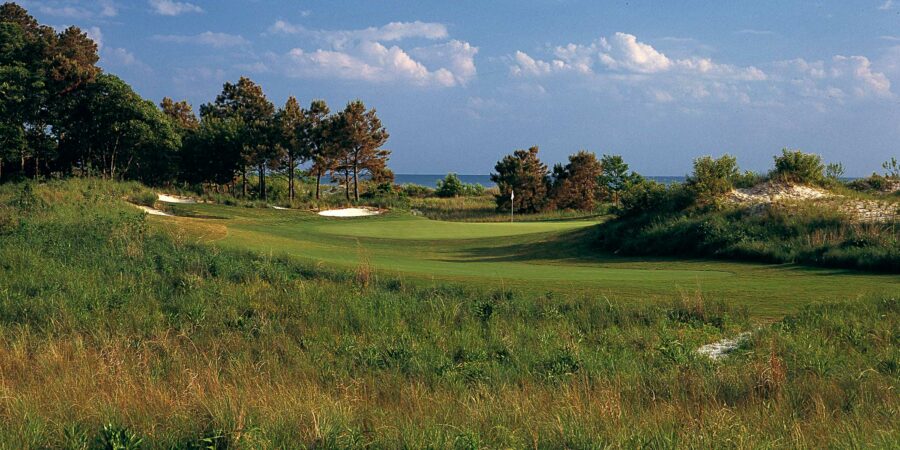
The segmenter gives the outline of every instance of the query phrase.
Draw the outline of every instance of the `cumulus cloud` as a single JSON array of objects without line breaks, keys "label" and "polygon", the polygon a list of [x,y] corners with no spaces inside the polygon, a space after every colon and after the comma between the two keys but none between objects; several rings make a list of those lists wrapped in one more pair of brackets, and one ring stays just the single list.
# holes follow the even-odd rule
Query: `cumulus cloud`
[{"label": "cumulus cloud", "polygon": [[635,35],[618,32],[608,39],[604,37],[589,44],[571,44],[556,47],[553,52],[555,58],[549,61],[538,60],[518,50],[513,57],[514,63],[511,67],[511,74],[516,75],[545,75],[557,72],[574,71],[582,74],[591,75],[600,71],[630,74],[649,75],[670,72],[689,73],[712,77],[729,78],[741,80],[764,80],[767,74],[755,67],[737,67],[732,65],[717,63],[708,58],[695,57],[680,59],[672,59],[648,44],[639,41]]},{"label": "cumulus cloud", "polygon": [[235,35],[208,31],[195,35],[155,35],[153,39],[160,42],[164,42],[186,44],[203,45],[216,48],[241,47],[249,45],[249,41],[240,35]]},{"label": "cumulus cloud", "polygon": [[176,16],[187,13],[202,13],[203,9],[195,4],[170,0],[149,0],[149,5],[156,14],[168,16]]},{"label": "cumulus cloud", "polygon": [[743,103],[769,104],[781,101],[781,96],[791,94],[820,101],[829,100],[841,102],[856,98],[892,98],[891,83],[885,72],[893,66],[889,57],[875,65],[866,57],[837,55],[827,61],[809,61],[802,59],[775,62],[763,66],[765,70],[752,66],[740,66],[719,62],[707,57],[689,56],[682,58],[671,58],[663,52],[627,33],[618,33],[608,38],[601,38],[587,44],[570,44],[548,49],[549,56],[543,59],[519,51],[508,57],[511,76],[537,78],[566,73],[578,75],[591,89],[603,89],[623,95],[640,95],[650,101],[663,103],[681,100],[700,101],[737,101]]},{"label": "cumulus cloud", "polygon": [[406,49],[400,46],[400,42],[411,39],[446,40],[449,35],[444,24],[420,22],[392,22],[386,25],[358,30],[312,30],[283,21],[277,21],[267,30],[272,34],[310,36],[324,46],[314,50],[295,48],[284,55],[269,55],[268,64],[263,65],[267,70],[273,66],[280,67],[285,74],[292,77],[331,78],[372,82],[404,82],[419,86],[450,87],[464,85],[477,75],[474,59],[478,49],[467,42],[456,40]]},{"label": "cumulus cloud", "polygon": [[103,50],[103,35],[102,31],[99,27],[93,26],[83,30],[88,37],[96,43],[99,52]]},{"label": "cumulus cloud", "polygon": [[894,5],[894,1],[892,0],[886,0],[877,8],[880,10],[890,10],[892,9]]}]

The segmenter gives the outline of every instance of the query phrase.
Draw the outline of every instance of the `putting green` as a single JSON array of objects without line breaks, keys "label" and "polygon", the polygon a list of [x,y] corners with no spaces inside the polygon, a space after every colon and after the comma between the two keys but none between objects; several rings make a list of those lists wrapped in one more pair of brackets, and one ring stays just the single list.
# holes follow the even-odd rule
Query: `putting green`
[{"label": "putting green", "polygon": [[466,223],[435,221],[402,213],[356,218],[325,218],[309,212],[256,209],[197,204],[171,206],[177,214],[204,218],[152,218],[160,222],[175,220],[188,230],[207,230],[211,227],[224,227],[225,232],[215,234],[217,244],[227,248],[247,249],[290,256],[342,267],[372,266],[379,273],[402,277],[409,282],[422,283],[449,281],[492,287],[514,287],[529,291],[574,293],[633,301],[669,300],[683,292],[691,293],[699,291],[707,298],[747,305],[756,316],[776,317],[813,301],[854,298],[865,295],[900,292],[900,277],[841,270],[820,269],[790,265],[772,265],[703,260],[681,260],[669,258],[627,258],[598,252],[592,248],[598,222],[584,220],[517,223]]}]

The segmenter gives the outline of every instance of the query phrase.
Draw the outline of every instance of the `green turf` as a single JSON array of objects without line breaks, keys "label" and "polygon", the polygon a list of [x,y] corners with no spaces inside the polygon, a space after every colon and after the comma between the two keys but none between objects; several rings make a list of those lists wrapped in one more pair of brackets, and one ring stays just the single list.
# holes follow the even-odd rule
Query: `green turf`
[{"label": "green turf", "polygon": [[[276,255],[283,254],[345,267],[373,266],[378,274],[398,275],[411,282],[454,281],[469,284],[511,287],[529,291],[577,293],[638,301],[669,299],[680,291],[691,293],[699,290],[708,298],[747,306],[754,316],[768,318],[783,315],[813,301],[853,298],[874,294],[900,292],[900,277],[841,270],[813,268],[793,265],[772,265],[706,260],[683,260],[668,258],[629,258],[599,252],[592,247],[597,222],[588,220],[520,223],[466,223],[435,221],[398,212],[376,217],[352,218],[324,218],[309,212],[243,208],[214,205],[178,205],[171,207],[177,214],[202,217],[192,220],[177,219],[188,229],[201,226],[222,225],[228,230],[216,242],[224,247],[255,250]],[[174,219],[154,218],[161,221]]]}]

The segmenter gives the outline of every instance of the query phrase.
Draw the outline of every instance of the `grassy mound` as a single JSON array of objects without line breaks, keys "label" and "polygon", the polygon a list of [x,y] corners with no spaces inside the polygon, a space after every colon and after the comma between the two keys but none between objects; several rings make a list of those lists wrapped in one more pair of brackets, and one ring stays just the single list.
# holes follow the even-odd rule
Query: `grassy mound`
[{"label": "grassy mound", "polygon": [[657,305],[629,305],[601,297],[522,294],[516,290],[468,288],[451,285],[414,286],[366,270],[327,270],[291,259],[217,249],[162,230],[120,198],[141,191],[140,186],[76,181],[44,186],[0,186],[0,447],[200,448],[513,447],[696,447],[740,445],[755,447],[887,447],[898,441],[896,390],[900,387],[900,302],[895,297],[818,305],[755,331],[748,343],[719,363],[697,354],[696,347],[755,328],[746,311],[690,295]]},{"label": "grassy mound", "polygon": [[598,240],[602,248],[623,254],[640,255],[669,255],[722,258],[777,263],[797,263],[817,266],[900,273],[900,223],[895,221],[866,223],[853,220],[836,199],[826,202],[799,201],[764,203],[747,206],[728,202],[703,206],[672,200],[685,197],[682,186],[672,186],[653,194],[662,199],[601,225]]}]

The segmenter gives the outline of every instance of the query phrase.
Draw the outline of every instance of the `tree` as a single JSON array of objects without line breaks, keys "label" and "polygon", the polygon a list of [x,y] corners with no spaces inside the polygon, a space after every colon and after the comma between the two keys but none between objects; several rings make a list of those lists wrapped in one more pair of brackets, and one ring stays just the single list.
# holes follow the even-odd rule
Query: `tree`
[{"label": "tree", "polygon": [[[352,172],[354,193],[353,197],[355,201],[359,201],[359,175],[367,172],[371,172],[383,169],[391,152],[381,148],[387,140],[389,135],[383,126],[374,109],[367,110],[363,102],[356,100],[348,104],[342,113],[342,126],[341,133],[344,146],[342,156],[345,178],[350,178],[348,171]],[[349,184],[349,180],[345,179],[345,183]],[[349,189],[346,192],[349,198]]]},{"label": "tree", "polygon": [[242,121],[236,118],[224,119],[208,116],[203,118],[196,132],[192,133],[185,139],[182,149],[182,164],[181,177],[185,180],[192,183],[215,183],[217,193],[220,185],[225,185],[233,182],[236,176],[241,172],[243,161]]},{"label": "tree", "polygon": [[180,139],[164,114],[151,102],[143,99],[117,76],[103,74],[77,93],[73,114],[61,127],[61,132],[68,136],[62,149],[68,160],[80,165],[85,172],[94,167],[99,167],[101,177],[112,179],[128,177],[153,182],[171,180],[175,175],[177,164],[175,153],[180,144]]},{"label": "tree", "polygon": [[693,173],[687,177],[686,183],[699,201],[704,202],[712,201],[717,197],[729,192],[734,188],[734,180],[740,176],[736,157],[726,154],[715,160],[710,156],[705,156],[695,159],[693,163]]},{"label": "tree", "polygon": [[495,166],[496,173],[491,173],[491,180],[497,184],[500,192],[495,198],[498,210],[509,210],[511,193],[515,193],[514,205],[517,210],[524,212],[536,212],[542,210],[546,204],[550,180],[547,166],[538,159],[539,148],[535,146],[527,150],[517,150],[501,159]]},{"label": "tree", "polygon": [[191,131],[195,131],[199,128],[200,124],[190,104],[184,100],[177,102],[168,97],[164,97],[160,104],[160,108],[164,114],[168,117],[179,132],[183,135]]},{"label": "tree", "polygon": [[214,102],[201,106],[201,117],[209,116],[224,119],[235,119],[240,121],[243,163],[241,172],[242,178],[242,195],[247,196],[247,166],[254,166],[258,169],[260,178],[259,193],[262,198],[266,199],[265,171],[267,167],[277,155],[277,150],[273,144],[273,130],[274,106],[265,96],[261,87],[248,78],[242,76],[237,83],[224,83],[223,89]]},{"label": "tree", "polygon": [[631,184],[638,182],[642,178],[633,171],[629,174],[629,167],[620,155],[608,155],[604,154],[600,161],[602,169],[598,180],[602,189],[610,196],[614,204],[618,206],[620,193]]},{"label": "tree", "polygon": [[298,163],[305,161],[309,157],[308,148],[303,140],[305,130],[302,129],[305,119],[305,113],[301,108],[295,97],[290,96],[284,107],[276,113],[275,121],[277,130],[276,139],[281,148],[286,159],[285,163],[289,178],[289,200],[293,201],[295,197],[295,187],[294,178]]},{"label": "tree", "polygon": [[594,210],[598,187],[598,181],[602,168],[594,153],[582,150],[575,154],[569,156],[569,162],[565,166],[558,164],[554,166],[551,196],[557,208],[583,210]]},{"label": "tree", "polygon": [[340,143],[331,138],[336,131],[336,126],[333,119],[329,117],[330,110],[325,100],[313,100],[310,105],[309,109],[303,111],[303,117],[297,128],[297,138],[306,155],[313,161],[310,172],[316,176],[316,184],[315,199],[320,199],[320,192],[321,178],[333,168],[333,154]]},{"label": "tree", "polygon": [[885,178],[896,179],[900,179],[900,163],[894,156],[890,160],[883,163],[882,167],[885,171]]}]

